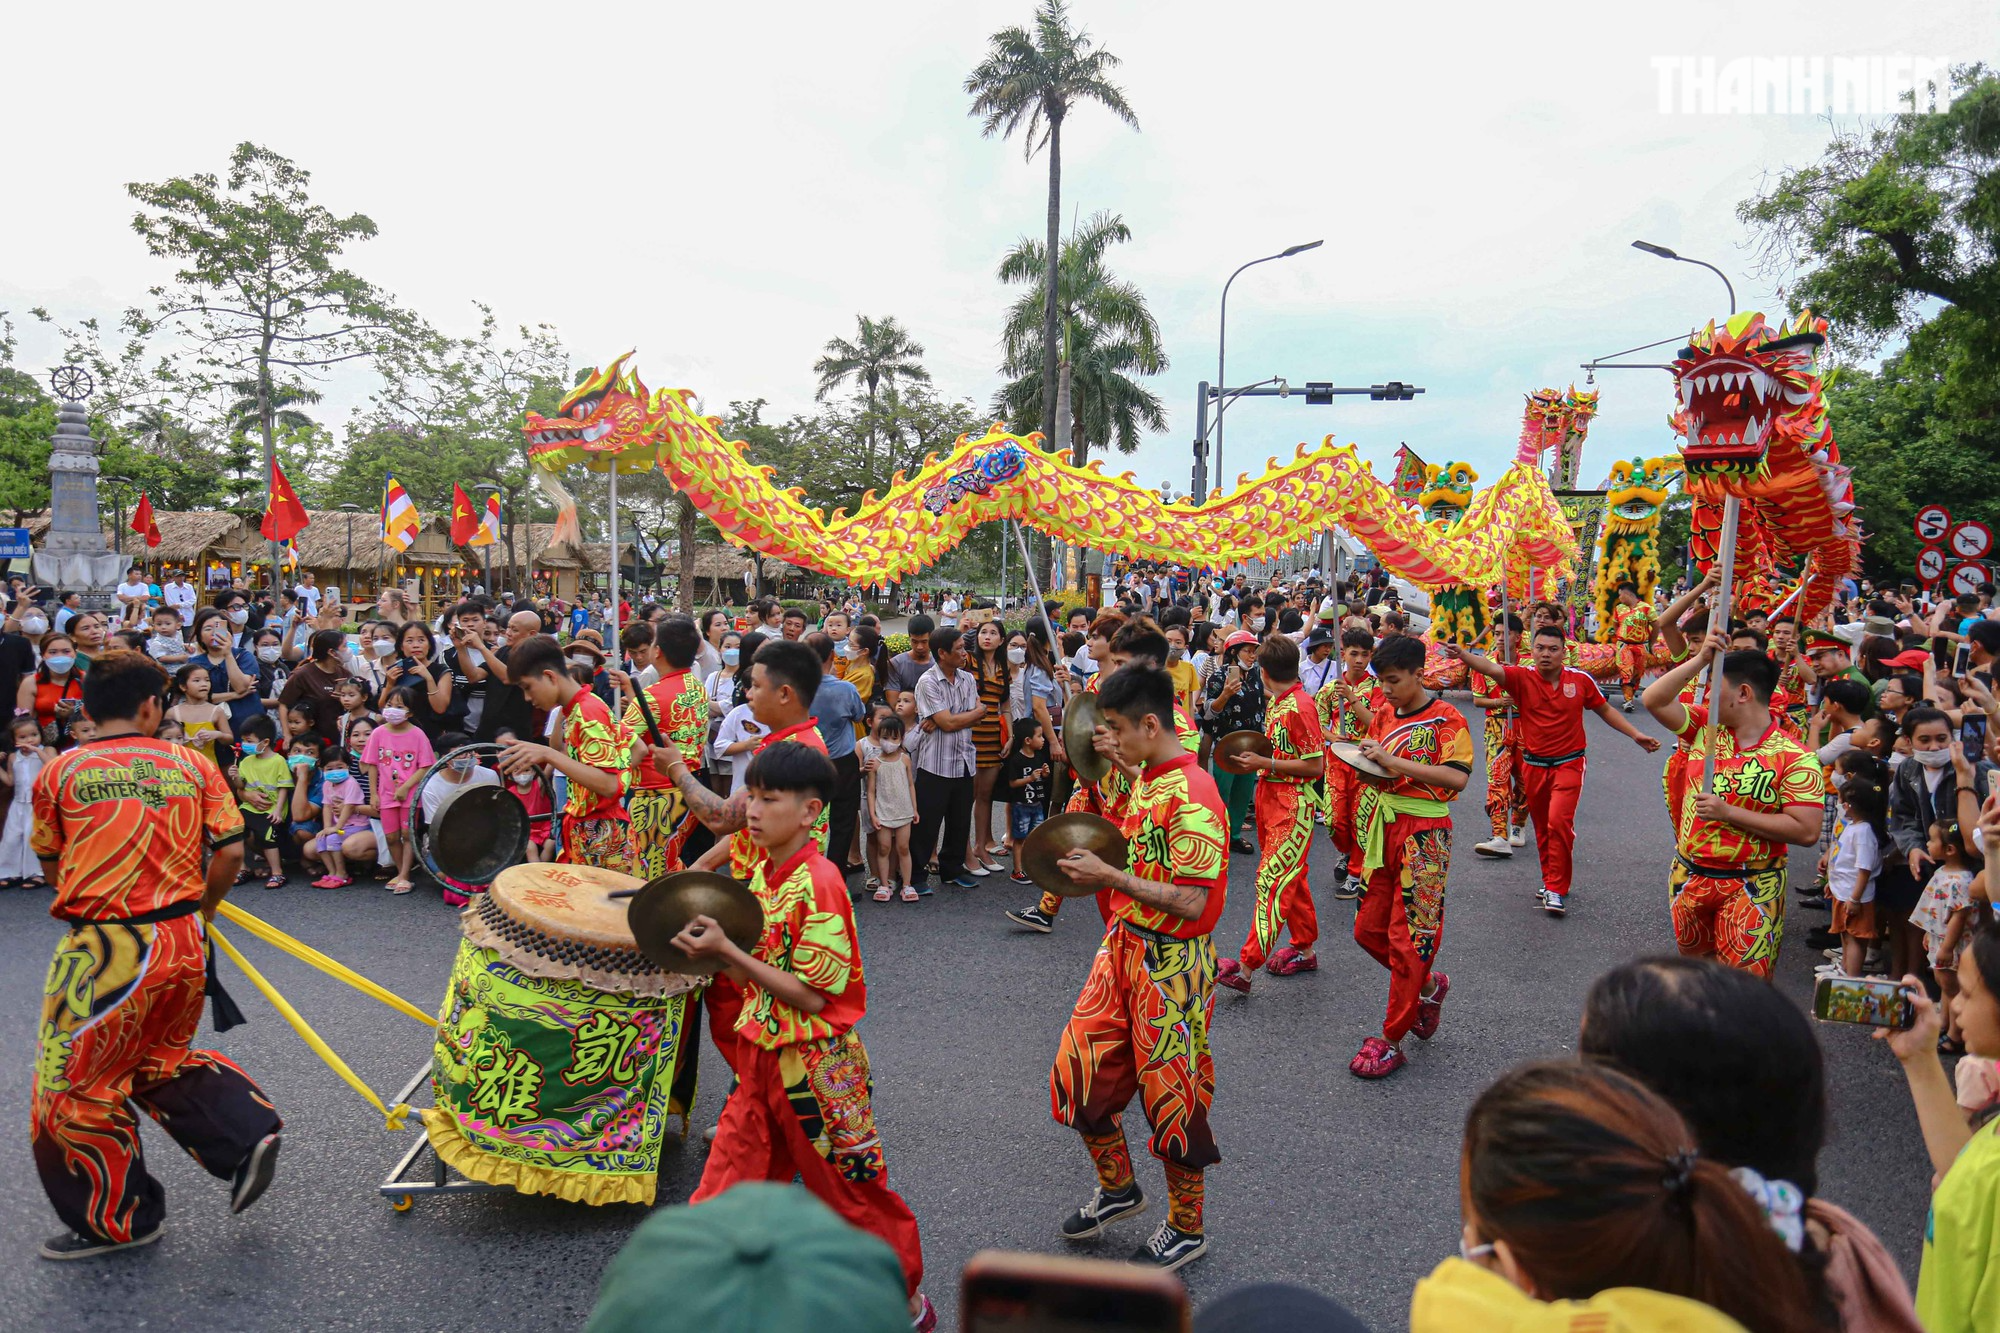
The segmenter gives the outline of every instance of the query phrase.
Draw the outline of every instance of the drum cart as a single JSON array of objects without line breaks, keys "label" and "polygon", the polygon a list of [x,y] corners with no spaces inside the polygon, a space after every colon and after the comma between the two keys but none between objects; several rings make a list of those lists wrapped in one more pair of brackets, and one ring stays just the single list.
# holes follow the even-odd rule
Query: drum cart
[{"label": "drum cart", "polygon": [[[429,1145],[428,1136],[419,1119],[416,1139],[397,1161],[378,1188],[378,1193],[389,1200],[392,1210],[399,1213],[411,1211],[417,1194],[505,1191],[511,1187],[466,1179],[451,1170]],[[427,1060],[397,1094],[390,1105],[406,1104],[428,1080],[433,1066]],[[427,1153],[430,1160],[429,1179],[412,1178],[410,1173]]]}]

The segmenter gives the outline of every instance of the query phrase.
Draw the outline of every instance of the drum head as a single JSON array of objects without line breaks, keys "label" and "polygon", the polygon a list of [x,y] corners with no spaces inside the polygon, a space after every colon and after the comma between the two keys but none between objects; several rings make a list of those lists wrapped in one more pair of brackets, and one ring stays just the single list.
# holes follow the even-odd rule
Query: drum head
[{"label": "drum head", "polygon": [[471,885],[492,884],[505,868],[526,861],[530,832],[530,817],[523,802],[511,791],[499,786],[472,786],[452,797],[423,833],[434,867],[450,878]]},{"label": "drum head", "polygon": [[627,899],[609,896],[616,891],[635,892],[643,883],[635,877],[584,865],[526,863],[502,870],[489,891],[489,898],[505,915],[547,936],[599,948],[638,949],[627,916]]},{"label": "drum head", "polygon": [[641,952],[664,971],[686,975],[712,975],[722,969],[723,960],[690,958],[670,942],[698,915],[715,919],[729,939],[746,952],[754,948],[764,930],[763,913],[757,898],[746,885],[718,873],[686,871],[666,875],[647,883],[630,902],[629,926]]}]

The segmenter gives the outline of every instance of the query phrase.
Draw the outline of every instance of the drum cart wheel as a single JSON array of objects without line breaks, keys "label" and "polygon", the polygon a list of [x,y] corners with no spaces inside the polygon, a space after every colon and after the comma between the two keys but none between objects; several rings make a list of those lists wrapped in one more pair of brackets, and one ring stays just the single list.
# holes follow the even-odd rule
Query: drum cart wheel
[{"label": "drum cart wheel", "polygon": [[[506,1190],[510,1187],[466,1179],[453,1172],[430,1147],[428,1137],[419,1120],[416,1138],[378,1187],[378,1193],[387,1199],[392,1210],[399,1214],[411,1211],[418,1194],[486,1192]],[[390,1104],[406,1104],[429,1079],[433,1067],[427,1059]],[[429,1170],[413,1177],[419,1158],[429,1157]]]}]

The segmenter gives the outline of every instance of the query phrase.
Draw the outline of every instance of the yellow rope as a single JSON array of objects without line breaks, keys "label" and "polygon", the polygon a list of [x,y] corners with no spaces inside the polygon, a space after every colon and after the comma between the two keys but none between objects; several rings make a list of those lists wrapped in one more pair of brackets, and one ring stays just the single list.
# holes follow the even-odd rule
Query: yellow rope
[{"label": "yellow rope", "polygon": [[220,913],[267,943],[311,965],[390,1007],[434,1029],[438,1026],[437,1020],[384,988],[226,900],[220,904]]},{"label": "yellow rope", "polygon": [[216,923],[209,922],[208,935],[248,977],[298,1033],[308,1046],[342,1079],[383,1115],[387,1129],[397,1132],[405,1127],[404,1121],[411,1109],[406,1103],[399,1103],[393,1108],[387,1107],[382,1101],[323,1040],[312,1027],[292,1006],[240,953],[222,933]]}]

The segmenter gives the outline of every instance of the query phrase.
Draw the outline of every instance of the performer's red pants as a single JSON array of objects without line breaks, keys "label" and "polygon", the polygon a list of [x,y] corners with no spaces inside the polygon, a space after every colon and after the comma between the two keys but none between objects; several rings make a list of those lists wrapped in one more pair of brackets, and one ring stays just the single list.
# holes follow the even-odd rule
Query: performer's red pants
[{"label": "performer's red pants", "polygon": [[155,1230],[165,1215],[165,1192],[145,1167],[135,1109],[144,1111],[209,1174],[227,1181],[259,1141],[283,1127],[271,1102],[238,1066],[217,1053],[190,1049],[202,1012],[206,963],[204,930],[198,914],[147,924],[78,925],[56,947],[45,987],[32,1098],[32,1151],[44,1188],[63,1223],[80,1234],[122,1242]]},{"label": "performer's red pants", "polygon": [[918,1224],[906,1202],[886,1184],[886,1164],[873,1112],[868,1056],[858,1037],[851,1033],[772,1051],[748,1042],[740,1042],[739,1087],[728,1099],[700,1183],[689,1202],[697,1205],[744,1181],[791,1182],[796,1175],[805,1188],[852,1226],[881,1238],[897,1253],[910,1294],[918,1292],[924,1272]]},{"label": "performer's red pants", "polygon": [[1647,668],[1648,644],[1621,643],[1618,648],[1617,660],[1621,687],[1628,696],[1636,696],[1640,691],[1643,678]]},{"label": "performer's red pants", "polygon": [[[1495,839],[1506,838],[1513,827],[1518,827],[1525,809],[1523,769],[1516,725],[1507,719],[1502,709],[1487,710],[1484,723],[1486,787],[1485,808],[1489,817],[1492,835]],[[1356,863],[1358,874],[1359,856],[1357,852]]]},{"label": "performer's red pants", "polygon": [[1433,960],[1440,943],[1451,829],[1450,817],[1396,816],[1384,833],[1385,864],[1370,872],[1358,909],[1354,929],[1354,940],[1391,972],[1390,992],[1382,1035],[1392,1043],[1399,1042],[1416,1021],[1419,1000],[1428,983]]},{"label": "performer's red pants", "polygon": [[1260,858],[1256,882],[1256,911],[1238,961],[1246,974],[1261,968],[1281,929],[1289,928],[1293,949],[1310,953],[1318,936],[1316,911],[1308,883],[1307,862],[1318,799],[1304,784],[1266,779],[1257,784],[1255,812]]},{"label": "performer's red pants", "polygon": [[1575,830],[1574,820],[1587,762],[1581,758],[1553,767],[1523,764],[1529,815],[1535,826],[1536,846],[1544,885],[1551,893],[1566,894],[1570,891]]},{"label": "performer's red pants", "polygon": [[1343,855],[1346,871],[1357,878],[1363,875],[1363,855],[1356,829],[1356,800],[1362,784],[1359,773],[1344,762],[1329,759],[1326,774],[1329,828],[1335,847]]}]

